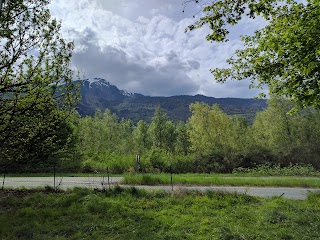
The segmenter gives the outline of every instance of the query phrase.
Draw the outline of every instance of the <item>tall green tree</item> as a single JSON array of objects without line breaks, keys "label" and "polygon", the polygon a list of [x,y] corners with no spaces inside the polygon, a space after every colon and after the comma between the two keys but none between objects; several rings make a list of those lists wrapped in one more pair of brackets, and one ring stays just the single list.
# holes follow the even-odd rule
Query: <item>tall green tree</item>
[{"label": "tall green tree", "polygon": [[114,114],[113,115],[108,108],[103,113],[98,109],[93,117],[87,116],[87,117],[80,119],[79,128],[78,130],[80,142],[80,149],[84,159],[83,165],[86,169],[88,167],[87,171],[91,171],[93,169],[104,169],[108,166],[108,162],[114,157],[114,154],[120,154],[120,150],[123,146],[122,145],[122,134],[121,127],[118,121],[118,117]]},{"label": "tall green tree", "polygon": [[320,113],[312,111],[307,110],[297,115],[296,119],[293,123],[293,134],[295,141],[295,147],[293,150],[293,154],[292,161],[295,163],[300,163],[311,164],[318,169],[320,169],[320,147],[319,149],[320,141]]},{"label": "tall green tree", "polygon": [[189,132],[192,145],[192,149],[198,157],[198,167],[200,167],[198,171],[203,171],[208,172],[217,171],[230,172],[234,167],[238,166],[239,162],[236,156],[237,151],[236,136],[231,117],[227,116],[223,111],[219,109],[218,105],[213,105],[212,107],[204,103],[198,102],[190,105],[190,109],[192,114],[189,120],[190,129]]},{"label": "tall green tree", "polygon": [[0,138],[0,157],[5,161],[13,161],[32,159],[46,159],[50,155],[64,148],[72,131],[67,120],[78,99],[79,94],[73,83],[74,72],[70,67],[70,61],[74,44],[66,41],[60,35],[61,24],[51,17],[48,7],[49,0],[18,0],[16,1],[5,1],[2,5],[0,19]]},{"label": "tall green tree", "polygon": [[300,163],[311,164],[315,167],[319,168],[319,149],[317,146],[319,145],[320,123],[320,117],[318,112],[315,112],[308,109],[300,111],[293,115],[288,114],[289,109],[293,107],[294,103],[289,101],[286,99],[273,96],[268,102],[268,108],[265,110],[257,114],[256,118],[251,128],[250,138],[252,147],[251,150],[257,157],[254,159],[258,160],[258,156],[264,155],[264,161],[275,162],[285,165],[292,163]]},{"label": "tall green tree", "polygon": [[209,154],[213,151],[223,153],[231,147],[234,148],[234,131],[231,118],[226,115],[223,111],[219,109],[218,105],[210,106],[204,103],[196,102],[198,103],[191,104],[190,107],[192,114],[189,120],[190,128],[189,132],[190,136],[190,140],[192,144],[192,148],[197,152],[204,154]]},{"label": "tall green tree", "polygon": [[190,151],[191,146],[190,137],[188,131],[188,125],[183,122],[179,121],[176,127],[176,144],[175,149],[176,147],[176,152],[179,154],[187,155]]},{"label": "tall green tree", "polygon": [[242,116],[237,116],[233,118],[233,125],[235,137],[234,139],[235,143],[233,144],[236,146],[237,152],[238,150],[241,154],[245,154],[247,150],[250,143],[250,139],[248,138],[248,134],[249,126],[247,120]]},{"label": "tall green tree", "polygon": [[244,15],[248,15],[253,18],[258,15],[262,16],[269,21],[265,27],[255,32],[254,36],[243,36],[244,49],[235,51],[236,56],[227,60],[230,66],[229,68],[217,69],[213,69],[212,72],[217,81],[223,82],[229,79],[238,80],[247,79],[251,79],[251,87],[260,87],[267,85],[271,93],[280,96],[285,96],[295,102],[298,107],[306,107],[311,106],[318,109],[320,108],[320,94],[319,90],[320,72],[320,42],[319,38],[320,28],[320,4],[319,0],[308,0],[305,4],[290,0],[286,1],[274,0],[238,0],[234,1],[224,0],[214,2],[203,9],[206,15],[187,28],[191,30],[207,25],[212,29],[212,33],[207,36],[207,40],[212,41],[227,41],[228,25],[236,25]]},{"label": "tall green tree", "polygon": [[106,109],[104,113],[101,115],[98,111],[94,118],[95,133],[94,135],[96,139],[96,143],[100,153],[111,151],[116,151],[118,147],[120,142],[121,132],[120,125],[118,121],[118,117],[114,114],[108,109]]},{"label": "tall green tree", "polygon": [[172,121],[166,121],[165,126],[164,146],[164,149],[169,153],[175,153],[175,148],[177,136],[176,132],[176,128]]},{"label": "tall green tree", "polygon": [[145,150],[150,148],[151,147],[149,135],[148,137],[148,126],[146,122],[142,120],[140,120],[137,124],[136,128],[134,129],[133,136],[134,145],[137,152],[137,154],[142,154]]},{"label": "tall green tree", "polygon": [[165,144],[166,136],[166,123],[168,120],[167,114],[164,111],[160,106],[157,106],[155,110],[154,116],[152,119],[152,120],[151,124],[149,128],[150,135],[154,146],[159,147],[157,148],[163,149]]},{"label": "tall green tree", "polygon": [[133,144],[133,136],[134,126],[135,128],[133,121],[129,119],[128,120],[124,119],[122,119],[119,125],[120,130],[119,135],[120,133],[119,139],[120,137],[120,143],[118,147],[118,152],[129,154],[134,152]]},{"label": "tall green tree", "polygon": [[293,126],[294,128],[293,122],[296,121],[298,116],[292,116],[286,113],[293,107],[293,103],[283,98],[276,97],[272,97],[268,102],[268,108],[265,110],[257,114],[256,118],[252,126],[253,135],[252,136],[253,141],[252,144],[260,146],[260,148],[265,149],[271,153],[276,156],[280,156],[284,157],[289,155],[294,147],[295,143],[294,131]]}]

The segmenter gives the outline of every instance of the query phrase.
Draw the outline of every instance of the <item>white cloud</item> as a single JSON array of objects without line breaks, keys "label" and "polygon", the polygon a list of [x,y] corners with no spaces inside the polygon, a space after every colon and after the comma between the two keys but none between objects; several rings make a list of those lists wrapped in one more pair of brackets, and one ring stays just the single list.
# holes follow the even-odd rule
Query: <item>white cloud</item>
[{"label": "white cloud", "polygon": [[[189,13],[182,14],[183,7],[179,1],[164,0],[160,2],[156,0],[110,0],[106,1],[100,0],[55,0],[51,5],[51,11],[54,16],[62,20],[63,24],[63,35],[70,39],[74,39],[76,46],[72,62],[88,77],[100,77],[105,78],[122,89],[149,95],[161,95],[165,96],[181,94],[201,94],[218,97],[253,97],[257,92],[248,89],[248,82],[229,82],[223,85],[215,83],[213,78],[209,71],[210,68],[226,66],[225,60],[232,55],[235,49],[241,48],[242,44],[239,38],[235,37],[225,44],[209,43],[204,39],[209,30],[204,28],[188,33],[184,32],[185,27],[195,20],[191,18],[185,18]],[[242,24],[246,25],[246,18]],[[261,23],[256,21],[256,25]]]}]

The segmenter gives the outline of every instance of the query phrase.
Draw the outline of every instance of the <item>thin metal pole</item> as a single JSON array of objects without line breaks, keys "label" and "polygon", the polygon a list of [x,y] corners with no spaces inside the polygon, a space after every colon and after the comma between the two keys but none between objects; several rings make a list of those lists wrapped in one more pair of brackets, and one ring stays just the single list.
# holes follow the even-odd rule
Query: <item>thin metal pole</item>
[{"label": "thin metal pole", "polygon": [[110,179],[109,172],[109,168],[107,166],[107,172],[108,184],[110,190]]},{"label": "thin metal pole", "polygon": [[2,191],[4,189],[4,185],[6,176],[5,172],[4,174],[2,186]]},{"label": "thin metal pole", "polygon": [[172,192],[173,190],[173,183],[172,170],[172,166],[170,164],[170,168],[171,180]]},{"label": "thin metal pole", "polygon": [[54,192],[56,189],[56,167],[54,164]]}]

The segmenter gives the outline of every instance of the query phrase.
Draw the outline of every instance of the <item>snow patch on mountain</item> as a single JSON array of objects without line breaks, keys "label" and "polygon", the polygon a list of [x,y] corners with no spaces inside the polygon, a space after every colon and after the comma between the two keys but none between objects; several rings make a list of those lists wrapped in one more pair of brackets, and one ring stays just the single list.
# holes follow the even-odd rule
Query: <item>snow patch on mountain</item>
[{"label": "snow patch on mountain", "polygon": [[120,90],[115,86],[111,84],[110,83],[110,82],[104,79],[100,78],[90,78],[92,79],[87,79],[83,81],[85,82],[89,82],[89,88],[96,87],[105,87],[109,88],[112,87],[116,89],[120,92],[120,94],[126,97],[134,97],[135,94],[127,91],[125,90]]},{"label": "snow patch on mountain", "polygon": [[122,90],[120,91],[122,95],[129,97],[133,97],[134,95],[134,94],[125,90]]},{"label": "snow patch on mountain", "polygon": [[110,87],[111,85],[107,80],[100,78],[94,78],[90,79],[88,79],[84,80],[89,82],[89,88],[92,88],[92,84],[99,86],[101,86]]}]

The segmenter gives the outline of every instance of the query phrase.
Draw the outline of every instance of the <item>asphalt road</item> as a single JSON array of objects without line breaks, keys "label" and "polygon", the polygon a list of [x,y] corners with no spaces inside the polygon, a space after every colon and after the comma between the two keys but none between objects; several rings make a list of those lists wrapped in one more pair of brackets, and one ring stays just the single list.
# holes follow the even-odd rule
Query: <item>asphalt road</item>
[{"label": "asphalt road", "polygon": [[[49,186],[53,187],[55,185],[62,189],[66,189],[76,187],[98,188],[102,188],[104,186],[108,185],[108,178],[98,177],[56,177],[54,185],[54,177],[6,177],[5,180],[4,187],[9,188],[32,188]],[[124,179],[121,177],[109,177],[109,183],[112,184],[120,183]],[[0,179],[0,184],[2,184],[2,179]]]},{"label": "asphalt road", "polygon": [[[272,197],[276,196],[300,200],[306,199],[309,192],[320,192],[320,189],[300,188],[256,187],[238,187],[216,186],[181,186],[175,185],[172,190],[176,191],[180,190],[219,191],[234,192],[247,194],[252,196],[267,197]],[[101,188],[119,184],[124,179],[121,177],[110,177],[108,185],[108,178],[96,177],[56,177],[55,186],[59,186],[60,189],[66,189],[75,187],[96,188]],[[53,177],[6,177],[4,184],[4,188],[32,188],[49,186],[54,187],[54,182]],[[155,186],[135,185],[137,188],[153,190],[166,190],[171,191],[173,186]],[[131,187],[128,185],[120,185],[124,187]],[[2,187],[2,178],[0,183]]]}]

